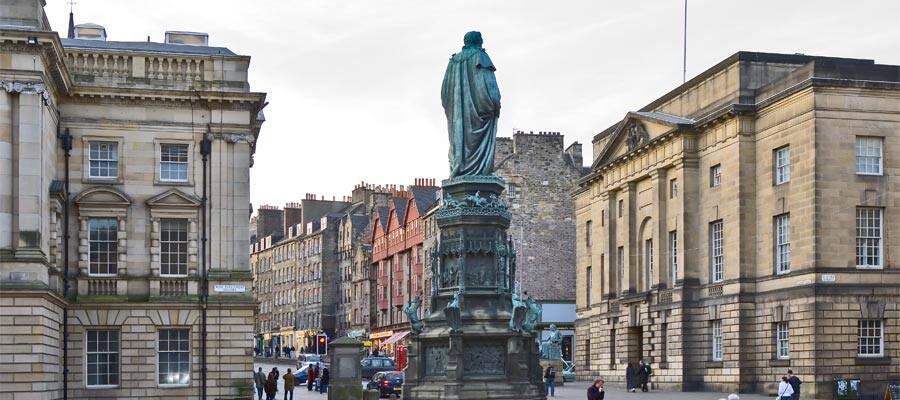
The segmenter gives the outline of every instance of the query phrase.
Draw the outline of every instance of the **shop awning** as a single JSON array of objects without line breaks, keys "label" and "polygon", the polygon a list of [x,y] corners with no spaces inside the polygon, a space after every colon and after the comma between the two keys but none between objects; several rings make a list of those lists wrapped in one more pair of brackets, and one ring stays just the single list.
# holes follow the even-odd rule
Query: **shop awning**
[{"label": "shop awning", "polygon": [[409,331],[402,331],[394,334],[382,343],[382,345],[389,345],[397,342],[401,340],[409,334]]}]

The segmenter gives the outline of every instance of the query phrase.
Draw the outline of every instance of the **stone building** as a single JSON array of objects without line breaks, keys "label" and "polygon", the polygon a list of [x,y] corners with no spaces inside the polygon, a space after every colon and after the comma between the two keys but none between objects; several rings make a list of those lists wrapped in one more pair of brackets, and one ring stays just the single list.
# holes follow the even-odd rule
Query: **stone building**
[{"label": "stone building", "polygon": [[581,144],[575,142],[564,148],[564,136],[557,132],[526,133],[519,131],[511,137],[498,137],[495,155],[495,173],[507,180],[506,197],[512,212],[512,222],[507,232],[513,239],[517,254],[518,279],[521,290],[536,299],[543,306],[542,327],[546,328],[551,324],[557,325],[563,333],[563,355],[566,360],[572,360],[572,337],[574,333],[575,311],[575,224],[574,215],[575,203],[570,195],[587,169],[583,165]]},{"label": "stone building", "polygon": [[0,398],[8,399],[67,398],[198,398],[204,389],[209,398],[240,398],[251,383],[252,358],[248,344],[252,339],[254,303],[247,291],[251,283],[246,248],[248,238],[249,170],[261,123],[265,94],[251,91],[247,79],[250,57],[207,44],[207,34],[167,32],[165,43],[107,41],[104,27],[94,24],[70,25],[68,39],[50,29],[41,0],[5,0],[0,5],[0,326]]},{"label": "stone building", "polygon": [[858,59],[738,52],[594,136],[592,169],[575,193],[576,209],[578,373],[583,380],[602,375],[608,382],[623,380],[625,363],[644,359],[654,364],[654,384],[670,389],[774,392],[779,378],[791,367],[804,381],[802,397],[831,398],[836,378],[862,378],[865,393],[880,395],[886,383],[900,375],[899,309],[900,275],[895,271],[900,238],[890,232],[900,219],[892,188],[899,183],[900,133],[900,68]]},{"label": "stone building", "polygon": [[[423,217],[432,208],[439,204],[439,191],[434,179],[418,179],[410,188],[392,187],[392,197],[388,207],[377,207],[373,213],[371,242],[373,275],[376,282],[373,293],[377,311],[372,319],[371,337],[373,347],[379,348],[389,354],[393,354],[394,346],[405,343],[405,337],[409,334],[408,320],[402,310],[412,297],[425,292],[424,281],[425,252],[423,246],[425,231]],[[420,312],[424,312],[424,307],[420,307]]]}]

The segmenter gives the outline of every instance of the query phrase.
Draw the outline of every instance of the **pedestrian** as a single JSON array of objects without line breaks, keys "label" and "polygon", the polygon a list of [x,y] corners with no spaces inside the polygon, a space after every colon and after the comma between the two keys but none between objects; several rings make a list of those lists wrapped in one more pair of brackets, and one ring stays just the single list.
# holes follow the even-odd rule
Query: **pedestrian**
[{"label": "pedestrian", "polygon": [[652,370],[648,364],[641,360],[639,364],[638,373],[638,379],[642,392],[648,392],[648,388],[649,378],[652,373]]},{"label": "pedestrian", "polygon": [[545,392],[545,396],[555,397],[555,382],[556,374],[555,369],[553,365],[549,365],[546,369],[544,375]]},{"label": "pedestrian", "polygon": [[330,381],[330,370],[326,367],[322,367],[319,388],[319,394],[323,394],[327,393],[327,389]]},{"label": "pedestrian", "polygon": [[289,396],[291,400],[293,400],[293,392],[295,387],[296,379],[292,372],[289,367],[283,377],[285,394],[284,395],[284,400],[287,400]]},{"label": "pedestrian", "polygon": [[587,394],[587,400],[603,400],[605,395],[604,387],[604,381],[601,379],[596,379],[593,383],[588,389]]},{"label": "pedestrian", "polygon": [[316,368],[314,368],[314,365],[310,364],[307,368],[307,387],[308,391],[312,391],[316,378]]},{"label": "pedestrian", "polygon": [[778,395],[778,400],[791,400],[794,392],[793,389],[788,381],[788,377],[783,375],[779,384]]},{"label": "pedestrian", "polygon": [[636,384],[636,370],[632,362],[628,362],[626,368],[626,390],[631,392],[635,392]]},{"label": "pedestrian", "polygon": [[267,396],[267,400],[275,400],[277,392],[277,373],[275,367],[268,375],[265,385],[264,389]]},{"label": "pedestrian", "polygon": [[800,394],[800,386],[802,382],[793,372],[790,368],[787,372],[788,379],[788,383],[791,385],[793,392],[791,399],[794,400],[799,400]]},{"label": "pedestrian", "polygon": [[258,371],[254,373],[254,379],[256,390],[257,390],[258,400],[263,400],[263,394],[265,386],[266,380],[266,376],[263,372],[261,367],[259,367]]}]

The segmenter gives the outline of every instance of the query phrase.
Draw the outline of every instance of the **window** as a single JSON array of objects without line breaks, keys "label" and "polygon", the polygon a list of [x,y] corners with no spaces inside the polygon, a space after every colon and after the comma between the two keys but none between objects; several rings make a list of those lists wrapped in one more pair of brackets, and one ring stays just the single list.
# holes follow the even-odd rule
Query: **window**
[{"label": "window", "polygon": [[89,178],[116,178],[118,170],[118,157],[117,148],[118,144],[114,142],[89,142]]},{"label": "window", "polygon": [[883,138],[879,137],[872,137],[858,136],[856,139],[856,173],[862,175],[882,175],[882,166],[883,160],[882,156]]},{"label": "window", "polygon": [[592,302],[592,269],[589,265],[586,269],[586,306],[590,306]]},{"label": "window", "polygon": [[618,289],[620,292],[624,292],[625,289],[624,284],[624,247],[620,246],[617,250],[617,258],[616,263],[617,261]]},{"label": "window", "polygon": [[774,234],[775,242],[775,265],[777,274],[782,274],[790,272],[791,255],[790,240],[790,218],[789,214],[783,214],[775,217],[775,230]]},{"label": "window", "polygon": [[789,359],[789,331],[788,322],[780,322],[776,324],[776,339],[777,359]]},{"label": "window", "polygon": [[710,187],[716,187],[720,186],[721,180],[721,164],[716,164],[710,168]]},{"label": "window", "polygon": [[190,337],[188,329],[160,329],[158,332],[159,345],[158,352],[158,383],[161,385],[187,385],[190,381]]},{"label": "window", "polygon": [[645,253],[647,273],[647,290],[651,289],[653,285],[654,264],[653,253],[653,243],[652,239],[646,239],[644,245],[645,249]]},{"label": "window", "polygon": [[586,246],[591,248],[592,244],[592,222],[593,221],[589,220],[586,223]]},{"label": "window", "polygon": [[164,276],[187,276],[188,260],[188,221],[184,219],[161,219],[160,224],[160,274]]},{"label": "window", "polygon": [[678,195],[678,184],[677,179],[674,178],[669,180],[669,198],[676,198]]},{"label": "window", "polygon": [[678,275],[678,264],[677,241],[677,231],[669,231],[669,253],[671,281],[671,285],[674,286],[677,281]]},{"label": "window", "polygon": [[883,321],[879,319],[864,319],[858,321],[858,356],[863,357],[879,357],[883,356],[883,342],[884,338],[883,325]]},{"label": "window", "polygon": [[660,353],[661,351],[661,361],[667,361],[667,355],[670,342],[670,336],[668,330],[668,323],[662,323],[660,328],[662,337],[661,346]]},{"label": "window", "polygon": [[773,155],[774,175],[774,183],[777,185],[785,183],[790,180],[791,167],[790,158],[790,146],[785,146],[775,150]]},{"label": "window", "polygon": [[89,237],[89,275],[98,276],[113,276],[117,273],[118,243],[117,236],[118,226],[116,218],[93,218],[88,221]]},{"label": "window", "polygon": [[610,330],[609,343],[610,365],[614,365],[616,361],[616,340],[617,336],[616,335],[616,329],[614,328]]},{"label": "window", "polygon": [[618,203],[618,217],[620,218],[623,216],[624,212],[624,202],[623,200],[619,200]]},{"label": "window", "polygon": [[711,325],[712,347],[712,357],[713,361],[723,361],[723,348],[722,325],[722,320],[713,320]]},{"label": "window", "polygon": [[513,183],[508,183],[507,186],[507,195],[509,199],[514,199],[518,198],[519,192],[518,185]]},{"label": "window", "polygon": [[724,265],[723,242],[723,224],[721,220],[710,223],[710,250],[712,270],[712,282],[721,282],[724,278]]},{"label": "window", "polygon": [[882,208],[866,207],[858,207],[856,211],[856,260],[857,268],[882,268],[882,239],[883,235],[882,224]]},{"label": "window", "polygon": [[591,349],[591,342],[590,338],[585,340],[584,355],[584,363],[585,367],[588,367],[585,369],[589,369],[590,365]]},{"label": "window", "polygon": [[607,210],[603,209],[601,211],[601,226],[605,226],[606,215],[606,211]]},{"label": "window", "polygon": [[119,385],[119,332],[115,330],[86,330],[86,365],[87,370],[86,379],[86,386],[90,387],[101,386],[99,387],[115,386]]},{"label": "window", "polygon": [[601,296],[604,292],[606,287],[605,284],[606,271],[605,266],[605,254],[601,253],[600,256],[600,283],[599,281]]}]

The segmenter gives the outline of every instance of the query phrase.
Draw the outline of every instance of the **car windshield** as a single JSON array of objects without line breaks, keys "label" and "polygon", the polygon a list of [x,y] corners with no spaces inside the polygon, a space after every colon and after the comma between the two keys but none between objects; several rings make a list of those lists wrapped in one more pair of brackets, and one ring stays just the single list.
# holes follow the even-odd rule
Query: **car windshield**
[{"label": "car windshield", "polygon": [[401,373],[391,372],[393,373],[386,373],[385,375],[385,379],[396,379],[400,378],[401,379],[403,378],[403,374]]}]

